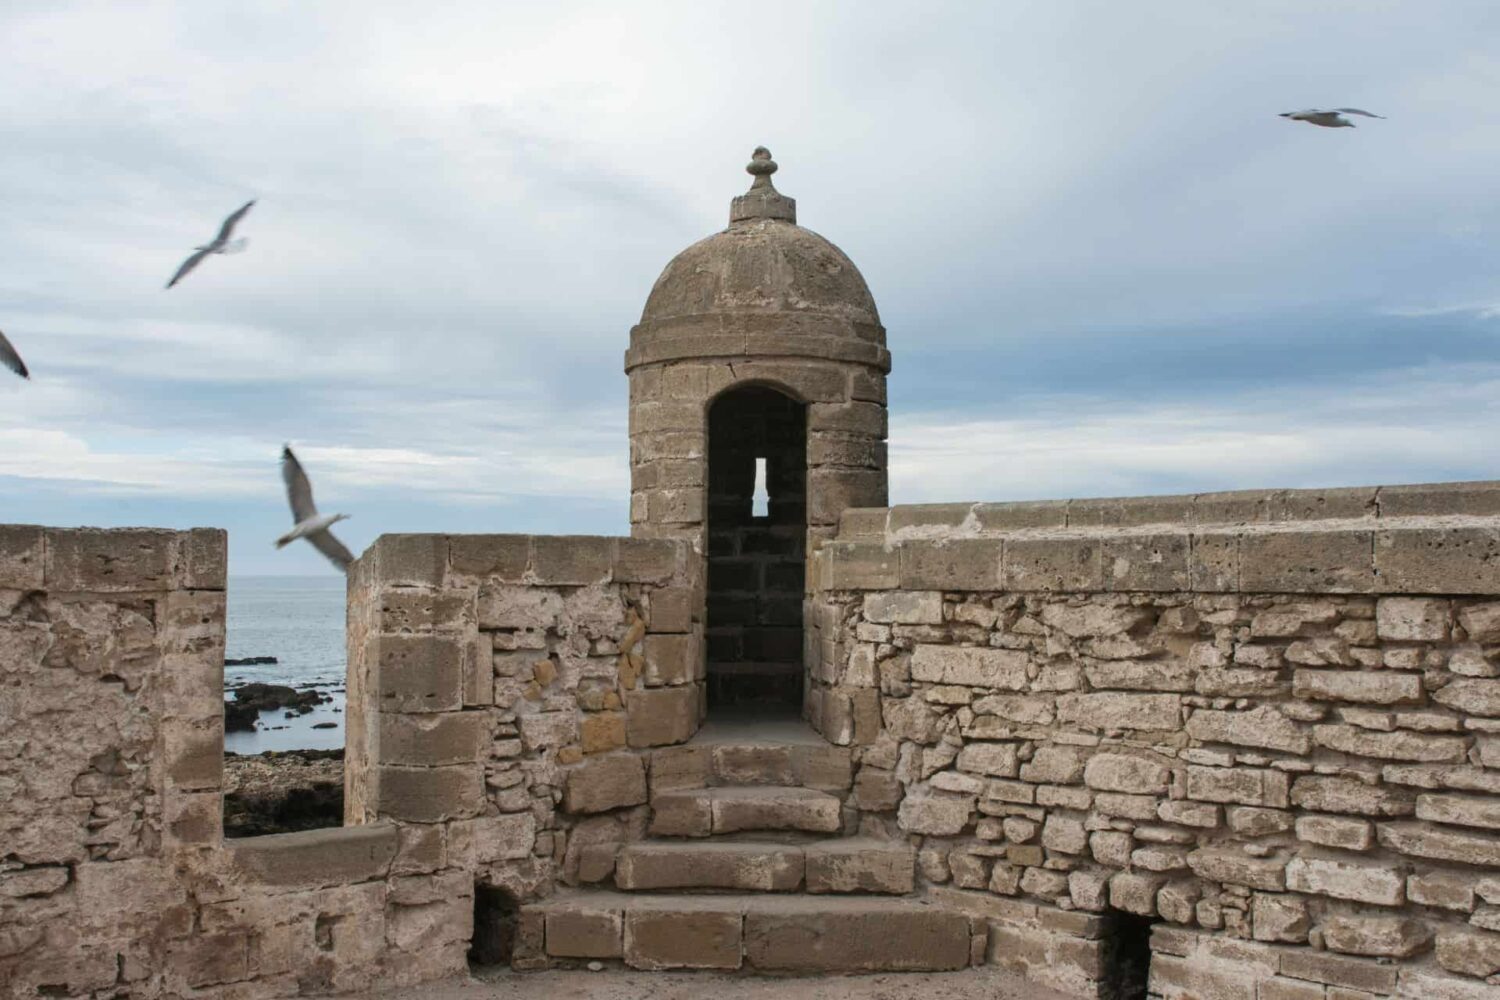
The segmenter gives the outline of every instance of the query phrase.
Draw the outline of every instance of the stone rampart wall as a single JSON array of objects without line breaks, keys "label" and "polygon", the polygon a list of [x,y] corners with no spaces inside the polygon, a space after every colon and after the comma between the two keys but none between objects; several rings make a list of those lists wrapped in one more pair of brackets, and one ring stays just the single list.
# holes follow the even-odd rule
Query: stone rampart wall
[{"label": "stone rampart wall", "polygon": [[355,565],[350,586],[348,826],[226,841],[222,835],[225,537],[223,531],[65,530],[0,525],[0,957],[0,996],[275,997],[418,983],[464,970],[470,944],[476,884],[496,887],[517,901],[547,894],[585,845],[586,835],[568,853],[572,816],[615,807],[587,800],[586,780],[568,792],[570,769],[599,784],[604,797],[630,795],[608,779],[611,769],[641,762],[629,749],[686,738],[699,720],[702,669],[698,571],[677,542],[511,536],[387,536]]},{"label": "stone rampart wall", "polygon": [[[349,747],[346,780],[349,823],[388,819],[400,828],[402,840],[440,857],[458,854],[473,880],[523,902],[549,894],[559,880],[571,881],[589,839],[632,840],[631,830],[595,830],[585,817],[645,803],[642,759],[634,750],[680,742],[694,734],[701,719],[703,692],[700,562],[684,542],[585,536],[386,535],[358,561],[351,580],[351,626]],[[610,813],[609,824],[646,821],[628,810]],[[352,709],[358,691],[363,710]]]},{"label": "stone rampart wall", "polygon": [[816,726],[860,757],[854,795],[867,829],[913,838],[930,896],[992,920],[992,958],[1080,996],[1099,996],[1122,928],[1136,918],[1155,922],[1150,992],[1157,997],[1275,998],[1385,996],[1476,998],[1500,987],[1500,528],[1492,483],[1443,487],[849,511],[840,536],[815,555],[810,710]]}]

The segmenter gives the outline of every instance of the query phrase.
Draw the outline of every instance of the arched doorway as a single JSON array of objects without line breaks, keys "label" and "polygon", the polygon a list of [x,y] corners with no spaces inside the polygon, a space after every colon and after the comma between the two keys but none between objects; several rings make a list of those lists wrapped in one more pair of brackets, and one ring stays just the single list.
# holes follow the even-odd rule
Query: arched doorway
[{"label": "arched doorway", "polygon": [[807,426],[806,406],[774,388],[748,384],[725,392],[711,402],[708,415],[708,488],[707,693],[709,717],[800,717],[804,684],[802,618],[805,575]]}]

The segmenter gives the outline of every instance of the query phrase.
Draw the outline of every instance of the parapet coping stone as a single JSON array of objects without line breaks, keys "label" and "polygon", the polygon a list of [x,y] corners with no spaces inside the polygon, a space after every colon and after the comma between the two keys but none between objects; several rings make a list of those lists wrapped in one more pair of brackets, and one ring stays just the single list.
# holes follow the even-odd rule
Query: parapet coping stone
[{"label": "parapet coping stone", "polygon": [[1384,523],[1397,519],[1427,517],[1500,518],[1500,480],[1316,489],[1247,490],[1175,495],[998,502],[971,502],[899,505],[882,508],[850,508],[841,517],[839,538],[983,537],[1035,530],[1068,531],[1103,528],[1188,527],[1249,527],[1320,522]]},{"label": "parapet coping stone", "polygon": [[384,821],[367,824],[319,829],[224,840],[224,848],[234,868],[249,881],[262,885],[289,888],[313,888],[346,884],[384,878],[398,849],[397,824]]}]

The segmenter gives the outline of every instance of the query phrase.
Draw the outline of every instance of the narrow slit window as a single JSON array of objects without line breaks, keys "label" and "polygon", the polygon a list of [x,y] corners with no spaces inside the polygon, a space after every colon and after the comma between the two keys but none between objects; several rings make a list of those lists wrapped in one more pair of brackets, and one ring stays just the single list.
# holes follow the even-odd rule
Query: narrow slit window
[{"label": "narrow slit window", "polygon": [[752,506],[752,517],[769,517],[769,496],[767,486],[767,458],[758,456],[755,460],[755,476]]}]

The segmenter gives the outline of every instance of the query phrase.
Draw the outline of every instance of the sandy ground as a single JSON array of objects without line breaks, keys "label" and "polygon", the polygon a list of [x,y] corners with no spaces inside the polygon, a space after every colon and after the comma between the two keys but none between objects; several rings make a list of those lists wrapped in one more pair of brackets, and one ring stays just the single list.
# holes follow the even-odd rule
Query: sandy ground
[{"label": "sandy ground", "polygon": [[518,974],[507,972],[485,973],[482,978],[447,981],[369,995],[370,1000],[581,1000],[773,1000],[911,1000],[916,996],[928,1000],[1067,1000],[1064,994],[1028,983],[1019,976],[991,967],[947,973],[881,974],[843,977],[781,978],[724,975],[713,973],[641,973],[613,968],[598,972],[564,970]]}]

